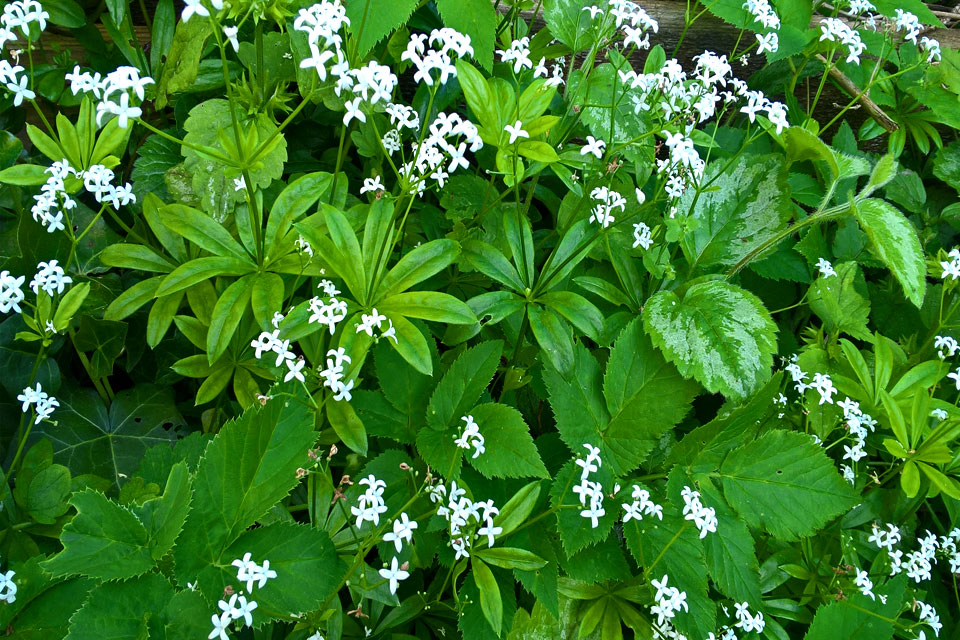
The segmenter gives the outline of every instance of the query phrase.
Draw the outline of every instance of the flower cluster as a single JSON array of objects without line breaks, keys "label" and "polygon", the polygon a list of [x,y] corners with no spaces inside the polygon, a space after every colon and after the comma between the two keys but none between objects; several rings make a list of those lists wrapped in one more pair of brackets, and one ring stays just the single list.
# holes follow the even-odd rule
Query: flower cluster
[{"label": "flower cluster", "polygon": [[[438,507],[437,515],[448,520],[451,539],[450,543],[455,552],[455,560],[470,556],[469,550],[472,546],[472,540],[486,536],[488,547],[492,547],[496,537],[502,533],[502,527],[495,526],[494,519],[500,512],[492,500],[480,501],[473,501],[466,496],[466,491],[452,481],[448,497],[446,488],[442,483],[428,489],[431,502],[440,503],[447,497],[447,504]],[[472,536],[464,533],[463,529],[469,525],[471,518],[481,525]]]},{"label": "flower cluster", "polygon": [[0,602],[4,602],[11,604],[15,602],[18,589],[16,583],[12,580],[16,573],[12,570],[8,570],[6,573],[0,572]]},{"label": "flower cluster", "polygon": [[890,575],[893,576],[903,572],[917,583],[932,579],[932,566],[938,562],[937,557],[938,553],[946,559],[951,573],[960,573],[960,528],[954,528],[946,535],[938,537],[929,531],[922,537],[917,538],[918,549],[905,554],[902,550],[896,548],[903,538],[898,527],[888,523],[885,529],[874,523],[872,535],[867,539],[876,545],[878,549],[886,549],[890,565]]},{"label": "flower cluster", "polygon": [[[219,600],[218,607],[222,612],[211,617],[213,628],[207,639],[212,640],[219,637],[220,640],[228,640],[227,631],[232,622],[242,619],[246,627],[252,627],[252,612],[258,608],[258,602],[247,599],[242,592],[230,594],[229,600]],[[246,589],[248,593],[252,594],[254,587],[263,588],[269,579],[276,578],[278,573],[270,569],[270,564],[268,560],[264,561],[262,566],[251,560],[252,554],[248,552],[240,559],[235,559],[231,564],[237,568],[237,578],[241,583],[246,581]]]},{"label": "flower cluster", "polygon": [[825,279],[831,277],[836,277],[837,275],[831,263],[825,259],[821,257],[817,262],[816,267],[819,272],[821,277]]},{"label": "flower cluster", "polygon": [[949,277],[954,280],[960,278],[960,248],[955,247],[948,252],[949,261],[941,261],[940,264],[943,270],[941,278],[945,280]]},{"label": "flower cluster", "polygon": [[345,371],[344,365],[350,365],[351,359],[346,353],[344,348],[327,350],[326,368],[319,371],[319,375],[324,381],[324,385],[332,390],[334,401],[350,401],[352,397],[351,391],[355,385],[353,380],[344,383]]},{"label": "flower cluster", "polygon": [[859,64],[861,55],[866,47],[857,31],[849,27],[841,19],[830,17],[821,20],[821,34],[820,41],[838,42],[847,47],[848,54],[846,60],[847,63]]},{"label": "flower cluster", "polygon": [[6,269],[0,272],[0,312],[6,313],[12,310],[20,314],[21,310],[19,303],[24,300],[24,294],[21,288],[25,280],[25,276],[16,277],[12,275]]},{"label": "flower cluster", "polygon": [[52,260],[49,262],[40,262],[37,266],[38,270],[30,284],[31,289],[38,295],[40,288],[48,295],[52,297],[55,293],[63,293],[64,289],[66,285],[72,283],[72,277],[66,276],[62,267],[60,267],[57,260]]},{"label": "flower cluster", "polygon": [[434,71],[438,72],[439,84],[444,84],[452,77],[456,77],[456,70],[451,53],[460,58],[474,55],[470,37],[451,28],[433,29],[430,34],[415,34],[411,36],[406,49],[400,59],[411,62],[416,69],[414,81],[430,86],[434,84]]},{"label": "flower cluster", "polygon": [[860,590],[863,595],[871,598],[871,600],[875,600],[876,596],[873,592],[874,585],[867,571],[856,568],[855,569],[854,585]]},{"label": "flower cluster", "polygon": [[658,517],[661,521],[663,518],[663,509],[662,505],[657,504],[651,500],[649,491],[635,484],[633,488],[631,496],[634,500],[630,503],[623,503],[622,506],[625,511],[623,518],[624,523],[628,522],[632,519],[639,521],[642,520],[644,515]]},{"label": "flower cluster", "polygon": [[899,8],[895,10],[894,26],[897,31],[904,31],[904,39],[917,45],[917,38],[920,34],[921,29],[918,17],[914,14]]},{"label": "flower cluster", "polygon": [[685,520],[689,520],[693,521],[698,530],[701,539],[705,538],[708,533],[716,533],[718,522],[715,509],[711,507],[705,507],[701,502],[699,492],[692,489],[688,486],[685,486],[680,493],[684,501],[683,515]]},{"label": "flower cluster", "polygon": [[[385,316],[379,313],[376,308],[372,308],[370,314],[361,314],[361,322],[356,325],[356,333],[364,333],[379,340],[381,338],[392,338],[396,344],[397,339],[394,327],[392,321]],[[374,336],[373,329],[381,330],[380,336]],[[382,330],[384,320],[388,322],[388,329]]]},{"label": "flower cluster", "polygon": [[580,484],[573,488],[573,492],[579,495],[581,506],[586,506],[589,502],[589,508],[580,511],[581,517],[590,519],[592,528],[598,528],[598,519],[606,514],[603,504],[604,496],[602,487],[600,483],[589,480],[590,474],[596,472],[602,464],[599,448],[584,443],[587,453],[586,459],[576,459],[576,464],[582,468]]},{"label": "flower cluster", "polygon": [[[459,168],[469,168],[469,162],[464,158],[467,151],[474,153],[483,147],[478,128],[473,123],[456,113],[440,112],[430,125],[428,135],[422,142],[411,141],[411,160],[400,166],[400,174],[408,192],[415,192],[420,195],[424,194],[427,178],[435,180],[441,189],[450,175]],[[388,142],[386,135],[383,141],[385,149],[399,148],[401,128],[392,130],[396,143]]]},{"label": "flower cluster", "polygon": [[356,527],[360,527],[364,521],[372,522],[375,526],[379,525],[380,514],[387,512],[387,508],[383,499],[383,493],[387,483],[371,475],[358,481],[360,485],[366,485],[367,489],[358,497],[358,505],[350,508],[352,515],[356,517]]},{"label": "flower cluster", "polygon": [[638,222],[633,225],[634,229],[634,239],[633,248],[640,246],[645,250],[649,249],[653,242],[652,235],[652,231],[646,223],[642,222]]},{"label": "flower cluster", "polygon": [[484,441],[484,436],[480,433],[478,424],[474,420],[472,414],[461,418],[465,423],[464,429],[459,438],[455,439],[457,446],[464,449],[468,449],[472,447],[476,450],[472,457],[475,459],[481,454],[485,452]]},{"label": "flower cluster", "polygon": [[688,605],[686,601],[686,593],[675,587],[668,586],[668,577],[665,573],[661,580],[651,580],[651,585],[657,590],[654,598],[658,604],[651,606],[650,614],[657,616],[657,626],[662,627],[675,617],[676,613],[682,610],[689,611]]},{"label": "flower cluster", "polygon": [[529,47],[530,41],[528,36],[517,40],[513,40],[509,48],[505,50],[495,50],[502,63],[513,63],[512,69],[515,74],[520,73],[524,68],[529,69],[533,69],[534,65],[530,57],[530,51]]},{"label": "flower cluster", "polygon": [[112,170],[102,165],[93,165],[85,171],[79,171],[70,166],[69,162],[65,159],[52,165],[44,170],[51,175],[42,186],[40,194],[34,196],[35,203],[31,209],[33,219],[41,224],[50,233],[65,229],[64,219],[65,213],[76,207],[76,202],[66,191],[65,180],[70,177],[80,178],[86,191],[94,195],[97,202],[103,204],[111,204],[114,209],[136,202],[136,198],[132,192],[132,186],[129,182],[121,186],[115,186],[113,182],[116,176]]},{"label": "flower cluster", "polygon": [[308,318],[308,323],[319,323],[328,327],[331,335],[335,333],[337,325],[347,317],[347,305],[345,301],[340,300],[336,297],[340,292],[331,281],[324,279],[317,285],[324,290],[327,303],[320,297],[315,297],[309,301],[309,309],[311,314]]},{"label": "flower cluster", "polygon": [[776,30],[780,28],[780,18],[767,0],[748,0],[741,6],[754,16],[754,22],[760,23],[765,29],[769,30],[766,34],[756,33],[756,38],[758,42],[758,54],[768,50],[772,53],[778,51],[779,45],[778,35]]},{"label": "flower cluster", "polygon": [[599,203],[592,209],[589,222],[597,222],[601,227],[606,228],[616,220],[612,212],[618,208],[622,213],[625,209],[627,200],[619,193],[604,186],[598,186],[591,191],[590,197]]},{"label": "flower cluster", "polygon": [[[46,29],[46,21],[50,16],[43,8],[42,4],[35,0],[16,0],[5,5],[3,12],[0,16],[0,51],[4,50],[5,43],[18,39],[15,32],[18,28],[24,36],[29,37],[31,29],[31,25],[36,24],[41,32]],[[27,87],[31,79],[24,73],[24,68],[17,64],[11,65],[7,60],[0,60],[0,83],[14,95],[13,106],[20,106],[24,100],[33,100],[36,96],[35,92]]]},{"label": "flower cluster", "polygon": [[761,634],[766,626],[762,612],[757,611],[756,615],[751,614],[749,610],[749,603],[743,602],[735,604],[735,616],[737,620],[734,626],[741,629],[746,633],[754,631]]},{"label": "flower cluster", "polygon": [[284,382],[294,379],[304,382],[305,378],[302,373],[305,363],[303,359],[298,357],[290,348],[290,340],[283,340],[279,339],[280,329],[275,329],[272,333],[263,331],[256,339],[251,341],[250,345],[255,351],[255,358],[259,360],[264,352],[271,352],[277,355],[275,366],[279,367],[285,363],[288,369]]},{"label": "flower cluster", "polygon": [[649,32],[658,33],[660,25],[643,8],[630,0],[609,0],[609,14],[615,18],[615,26],[622,31],[624,38],[623,43],[625,47],[635,46],[640,50],[650,49]]},{"label": "flower cluster", "polygon": [[694,147],[692,140],[681,133],[667,133],[665,143],[669,151],[668,157],[657,160],[657,168],[659,172],[668,174],[665,188],[666,194],[672,198],[679,198],[690,184],[694,184],[702,178],[705,167],[705,163]]},{"label": "flower cluster", "polygon": [[38,381],[35,388],[25,387],[22,393],[17,396],[17,400],[22,402],[22,412],[27,413],[32,405],[34,406],[35,414],[35,424],[39,424],[43,420],[47,418],[52,414],[54,410],[60,406],[58,400],[54,397],[50,396],[42,390],[41,384]]},{"label": "flower cluster", "polygon": [[144,101],[146,86],[155,82],[148,76],[141,77],[138,68],[130,66],[121,66],[101,78],[100,74],[81,71],[78,64],[72,73],[66,74],[66,79],[70,81],[71,90],[74,95],[81,93],[90,93],[99,101],[97,105],[97,123],[102,127],[104,115],[116,115],[119,128],[127,128],[130,119],[139,118],[142,114],[141,108],[130,103],[133,95],[140,105]]},{"label": "flower cluster", "polygon": [[836,404],[843,410],[843,418],[849,430],[856,440],[853,447],[844,445],[845,453],[842,459],[849,459],[855,463],[867,455],[864,449],[867,435],[875,430],[877,422],[868,414],[862,413],[858,403],[848,398]]}]

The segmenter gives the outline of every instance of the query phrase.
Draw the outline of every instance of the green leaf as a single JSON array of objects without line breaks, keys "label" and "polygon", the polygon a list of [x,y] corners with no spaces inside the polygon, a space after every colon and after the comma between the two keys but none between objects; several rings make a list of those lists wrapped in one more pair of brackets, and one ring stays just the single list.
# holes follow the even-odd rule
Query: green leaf
[{"label": "green leaf", "polygon": [[[149,193],[159,200],[170,200],[170,195],[166,186],[165,176],[168,170],[181,163],[183,159],[180,153],[180,144],[156,134],[151,134],[137,150],[131,173],[131,180],[133,184],[133,192],[137,197],[138,201],[144,203]],[[150,52],[153,53],[159,50],[155,40]],[[168,3],[172,6],[171,0],[166,0],[158,5],[158,9]],[[176,136],[176,130],[170,129],[164,132]]]},{"label": "green leaf", "polygon": [[624,537],[628,548],[637,562],[651,579],[661,580],[665,573],[668,577],[668,584],[686,592],[690,615],[677,615],[673,621],[678,630],[692,638],[706,637],[716,626],[716,605],[708,595],[707,567],[703,547],[696,528],[691,521],[683,520],[679,515],[680,506],[666,507],[663,521],[653,518],[645,518],[641,521],[632,520],[624,525]]},{"label": "green leaf", "polygon": [[754,547],[754,540],[748,528],[736,515],[725,502],[717,488],[708,481],[701,481],[700,488],[704,503],[715,509],[718,520],[717,531],[707,535],[702,541],[705,550],[708,570],[718,589],[727,596],[739,602],[749,602],[752,608],[760,608],[761,600],[759,566]]},{"label": "green leaf", "polygon": [[80,640],[131,639],[144,640],[149,637],[161,637],[164,626],[164,616],[156,613],[163,611],[174,596],[174,589],[164,577],[156,572],[123,582],[106,582],[95,587],[82,607],[70,620],[70,628],[65,640]]},{"label": "green leaf", "polygon": [[58,304],[53,320],[54,326],[57,331],[62,331],[67,328],[74,315],[80,308],[90,292],[90,282],[84,282],[73,287],[63,296]]},{"label": "green leaf", "polygon": [[164,495],[148,500],[132,509],[146,529],[152,558],[158,561],[169,552],[180,533],[190,507],[192,493],[191,492],[189,473],[185,461],[173,465],[166,481]]},{"label": "green leaf", "polygon": [[[203,576],[205,584],[211,574],[219,575],[218,565],[230,563],[234,558],[225,556],[224,552],[244,531],[284,497],[299,481],[296,475],[297,468],[308,465],[307,451],[315,441],[314,416],[304,399],[276,396],[264,406],[256,404],[239,418],[227,423],[208,446],[198,465],[194,481],[194,503],[204,507],[190,510],[179,542],[174,549],[176,572],[179,583],[192,582]],[[289,386],[280,388],[302,397],[303,390]],[[220,592],[205,592],[208,598],[219,597],[222,588]]]},{"label": "green leaf", "polygon": [[198,283],[223,275],[239,276],[255,271],[255,265],[251,262],[230,257],[204,257],[192,260],[178,267],[165,277],[156,291],[156,296],[161,297],[182,291]]},{"label": "green leaf", "polygon": [[885,201],[877,199],[866,199],[858,204],[855,213],[858,221],[870,240],[875,254],[883,261],[900,283],[908,300],[919,308],[923,301],[926,283],[925,279],[926,271],[923,252],[915,228],[897,209]]},{"label": "green leaf", "polygon": [[[579,0],[545,0],[543,12],[546,23],[552,35],[559,41],[571,48],[574,53],[588,49],[597,38],[595,27],[589,12],[583,11],[585,3]],[[601,20],[598,16],[597,23]]]},{"label": "green leaf", "polygon": [[481,548],[474,552],[475,556],[481,558],[489,564],[503,568],[530,571],[534,571],[541,568],[547,564],[546,560],[525,549],[510,547],[497,547],[493,548]]},{"label": "green leaf", "polygon": [[[580,482],[582,469],[571,459],[557,473],[550,490],[550,503],[552,508],[556,510],[557,528],[565,551],[568,557],[609,537],[611,528],[620,515],[610,504],[605,509],[606,513],[598,519],[598,527],[592,527],[590,521],[580,515],[580,511],[585,508],[573,490]],[[593,475],[592,480],[602,483],[603,475],[610,476],[602,471],[606,468],[601,466],[601,473]]]},{"label": "green leaf", "polygon": [[692,189],[685,193],[678,206],[680,211],[692,211],[691,216],[695,223],[682,239],[682,246],[687,257],[699,270],[710,271],[720,267],[734,265],[757,247],[780,232],[793,213],[782,155],[742,156],[733,167],[728,168],[725,161],[710,163],[704,179],[711,189],[700,192]]},{"label": "green leaf", "polygon": [[42,565],[46,571],[59,576],[82,575],[103,580],[125,579],[139,575],[151,570],[155,563],[148,547],[148,532],[139,519],[127,509],[108,499],[102,494],[90,489],[72,495],[69,503],[77,509],[77,515],[65,525],[60,537],[63,550]]},{"label": "green leaf", "polygon": [[[410,321],[400,315],[393,315],[391,319],[396,333],[396,342],[392,343],[393,348],[412,366],[420,373],[432,376],[433,372],[433,366],[428,338]],[[433,341],[432,335],[429,340]]]},{"label": "green leaf", "polygon": [[39,186],[44,184],[49,176],[46,172],[43,166],[27,164],[21,164],[12,166],[0,171],[0,183],[21,186]]},{"label": "green leaf", "polygon": [[824,326],[832,333],[843,332],[858,339],[869,340],[872,334],[867,327],[867,322],[870,311],[870,304],[865,280],[861,271],[855,262],[846,262],[835,266],[836,276],[825,277],[821,275],[811,285],[808,298],[811,310],[824,322]]},{"label": "green leaf", "polygon": [[898,164],[895,158],[892,154],[888,153],[881,157],[877,162],[872,171],[867,184],[860,195],[864,197],[883,187],[896,177],[898,169]]},{"label": "green leaf", "polygon": [[535,161],[546,164],[558,162],[560,159],[553,147],[545,141],[528,141],[521,141],[518,145],[517,150],[520,155]]},{"label": "green leaf", "polygon": [[[623,155],[630,161],[650,163],[654,162],[654,139],[650,134],[638,140],[641,135],[653,131],[649,116],[643,111],[636,110],[631,91],[626,90],[618,72],[631,70],[626,58],[618,56],[610,56],[614,64],[607,63],[598,65],[591,71],[585,81],[580,73],[571,76],[570,91],[573,100],[583,104],[580,116],[592,135],[605,141],[607,152],[622,148]],[[606,33],[613,30],[613,20],[602,19],[598,16],[594,24],[598,26],[602,20],[606,23]],[[589,12],[584,11],[580,14],[589,21]]]},{"label": "green leaf", "polygon": [[402,292],[434,275],[452,264],[460,254],[460,247],[457,242],[447,239],[438,239],[426,243],[408,252],[383,278],[375,295],[375,299],[380,299],[390,295]]},{"label": "green leaf", "polygon": [[474,557],[471,563],[473,577],[479,590],[481,608],[485,617],[495,632],[499,636],[502,628],[503,614],[503,606],[499,587],[497,581],[492,572],[485,563]]},{"label": "green leaf", "polygon": [[481,128],[492,133],[498,132],[501,119],[497,109],[498,103],[496,94],[490,84],[478,70],[463,58],[456,60],[457,77],[462,89],[467,104],[478,120]]},{"label": "green leaf", "polygon": [[541,308],[536,304],[527,304],[527,311],[531,329],[536,340],[547,359],[553,367],[566,374],[570,372],[574,365],[574,353],[575,347],[570,326],[551,309],[545,307]]},{"label": "green leaf", "polygon": [[959,192],[960,192],[960,142],[954,141],[939,150],[934,158],[933,167],[933,172],[935,176],[939,178]]},{"label": "green leaf", "polygon": [[577,329],[592,340],[599,343],[604,327],[604,320],[603,315],[598,308],[586,299],[575,293],[568,291],[552,291],[539,296],[538,301],[549,307]]},{"label": "green leaf", "polygon": [[63,515],[69,509],[67,499],[71,492],[71,479],[69,470],[61,465],[50,464],[28,479],[30,484],[23,473],[18,474],[15,494],[18,503],[32,520],[41,524],[54,524],[57,518]]},{"label": "green leaf", "polygon": [[616,477],[630,472],[641,463],[662,433],[676,425],[688,412],[700,386],[682,377],[673,365],[665,361],[644,332],[640,319],[636,318],[621,333],[610,354],[603,380],[603,391],[610,419],[601,432],[602,458]]},{"label": "green leaf", "polygon": [[557,428],[562,439],[573,452],[580,453],[584,444],[595,444],[610,419],[602,393],[600,368],[596,360],[584,346],[577,345],[574,355],[574,364],[571,375],[563,374],[553,367],[545,367],[544,372],[544,382],[548,390],[550,405],[555,417]]},{"label": "green leaf", "polygon": [[364,57],[373,47],[396,29],[404,25],[418,5],[418,0],[397,0],[391,4],[389,10],[384,10],[383,6],[378,4],[376,0],[348,0],[345,4],[347,17],[350,19],[351,29],[357,41],[357,52]]},{"label": "green leaf", "polygon": [[513,495],[501,509],[499,515],[495,517],[495,524],[503,529],[502,535],[507,535],[526,521],[535,507],[540,494],[540,481],[533,481],[524,486]]},{"label": "green leaf", "polygon": [[171,43],[167,51],[162,73],[158,80],[156,104],[159,110],[166,106],[170,94],[186,91],[196,80],[204,45],[212,31],[209,20],[181,21],[177,23]]},{"label": "green leaf", "polygon": [[792,164],[799,161],[812,160],[817,160],[825,162],[831,171],[835,180],[839,175],[839,169],[834,152],[817,136],[803,127],[789,127],[783,134],[787,155],[787,164]]},{"label": "green leaf", "polygon": [[347,447],[363,456],[367,454],[367,437],[363,423],[347,401],[327,401],[327,418],[336,433]]},{"label": "green leaf", "polygon": [[278,274],[266,272],[253,276],[250,301],[254,316],[261,329],[265,331],[272,328],[272,320],[275,312],[280,312],[283,304],[284,292],[284,285],[283,280]]},{"label": "green leaf", "polygon": [[475,58],[480,65],[488,70],[492,70],[494,49],[496,42],[497,14],[492,4],[486,0],[436,0],[437,8],[445,26],[470,36]]},{"label": "green leaf", "polygon": [[523,293],[525,287],[517,270],[498,249],[486,243],[474,239],[463,244],[464,256],[470,265],[485,275],[518,292]]},{"label": "green leaf", "polygon": [[148,247],[141,245],[120,243],[108,246],[100,253],[100,259],[106,266],[134,269],[157,273],[169,273],[177,266]]},{"label": "green leaf", "polygon": [[294,222],[298,221],[321,197],[328,196],[333,180],[333,175],[326,172],[314,172],[303,176],[293,181],[278,195],[271,208],[267,224],[265,239],[265,244],[268,248],[268,258],[276,258],[282,245],[281,241],[290,230]]},{"label": "green leaf", "polygon": [[223,226],[201,211],[181,204],[171,204],[160,208],[159,213],[160,218],[164,225],[171,229],[175,229],[184,237],[204,249],[217,256],[234,258],[241,261],[250,262],[250,257],[240,245],[226,230]]},{"label": "green leaf", "polygon": [[752,294],[734,285],[721,281],[708,281],[692,285],[681,300],[671,291],[661,291],[650,298],[643,311],[644,326],[656,345],[684,376],[692,376],[711,392],[721,392],[734,398],[745,398],[769,378],[772,365],[772,356],[776,349],[776,327],[760,300]]},{"label": "green leaf", "polygon": [[528,427],[519,411],[505,404],[488,403],[475,406],[471,412],[485,440],[485,452],[474,458],[465,451],[464,455],[475,468],[488,478],[533,477],[547,478],[549,475],[541,459]]},{"label": "green leaf", "polygon": [[492,379],[498,367],[503,345],[502,341],[485,341],[463,352],[451,366],[439,383],[430,399],[426,413],[426,421],[429,426],[438,431],[445,431],[460,421],[461,417],[468,414]]},{"label": "green leaf", "polygon": [[749,525],[763,528],[779,539],[792,540],[811,535],[832,519],[852,507],[856,501],[850,486],[838,473],[833,463],[809,436],[801,433],[773,430],[728,455],[721,466],[719,474],[727,501]]},{"label": "green leaf", "polygon": [[854,640],[888,640],[893,637],[894,628],[892,624],[900,612],[903,601],[905,585],[905,576],[899,575],[885,584],[874,589],[875,596],[886,596],[885,602],[878,597],[874,600],[854,590],[845,593],[846,597],[818,608],[803,640],[832,640],[839,638]]},{"label": "green leaf", "polygon": [[248,275],[233,283],[221,294],[214,308],[209,329],[207,335],[207,351],[209,364],[216,362],[228,347],[238,327],[251,298],[255,275]]},{"label": "green leaf", "polygon": [[449,294],[435,291],[411,291],[392,295],[383,299],[378,304],[378,308],[381,312],[400,315],[406,317],[453,324],[472,324],[477,322],[477,318],[467,304]]},{"label": "green leaf", "polygon": [[177,436],[176,429],[185,424],[173,401],[172,389],[146,385],[139,385],[131,389],[117,392],[109,411],[93,388],[79,388],[59,394],[60,407],[55,414],[57,424],[41,423],[34,430],[50,439],[54,446],[55,459],[68,467],[74,475],[89,473],[110,479],[119,490],[122,476],[132,476],[146,450],[154,445],[173,442]]}]

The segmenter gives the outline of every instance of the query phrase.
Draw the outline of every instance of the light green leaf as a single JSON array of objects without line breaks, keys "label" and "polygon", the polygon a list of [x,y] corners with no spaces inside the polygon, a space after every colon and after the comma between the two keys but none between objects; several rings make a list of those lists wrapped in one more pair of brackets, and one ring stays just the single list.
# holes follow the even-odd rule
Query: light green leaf
[{"label": "light green leaf", "polygon": [[811,535],[835,517],[843,513],[855,504],[855,497],[849,485],[838,473],[834,464],[809,436],[800,433],[776,430],[768,432],[753,442],[732,452],[723,462],[719,474],[727,501],[750,526],[762,527],[779,539],[792,540]]},{"label": "light green leaf", "polygon": [[77,515],[65,525],[60,537],[63,550],[43,564],[43,568],[52,574],[61,576],[80,575],[107,580],[130,578],[144,573],[152,569],[155,563],[148,547],[148,532],[140,520],[132,513],[95,490],[87,489],[72,496],[69,503],[77,509]]},{"label": "light green leaf", "polygon": [[479,590],[481,608],[485,617],[495,632],[499,636],[501,631],[503,618],[503,606],[499,587],[496,579],[491,571],[484,562],[474,557],[471,563],[473,576]]},{"label": "light green leaf", "polygon": [[229,345],[238,327],[251,298],[255,275],[248,275],[233,283],[221,294],[214,308],[208,333],[206,346],[209,364],[217,361]]},{"label": "light green leaf", "polygon": [[395,266],[384,276],[374,298],[379,299],[394,294],[402,292],[436,274],[454,262],[460,253],[460,248],[457,242],[447,239],[438,239],[426,243],[413,249],[397,262]]},{"label": "light green leaf", "polygon": [[729,169],[725,160],[712,163],[707,170],[703,181],[711,185],[710,189],[698,193],[693,189],[688,190],[681,199],[677,209],[681,211],[692,211],[691,216],[696,223],[682,238],[682,246],[688,259],[701,270],[709,271],[717,267],[734,265],[757,247],[782,230],[792,214],[787,176],[782,155],[767,155],[763,156],[743,156]]},{"label": "light green leaf", "polygon": [[556,39],[570,47],[575,53],[587,49],[596,41],[600,17],[594,23],[589,12],[582,11],[587,5],[579,0],[545,0],[543,14],[550,32]]},{"label": "light green leaf", "polygon": [[406,317],[453,324],[472,324],[477,322],[477,318],[466,303],[446,293],[434,291],[410,291],[389,296],[378,303],[378,310],[384,313],[395,314]]},{"label": "light green leaf", "polygon": [[[297,468],[308,465],[307,451],[315,441],[314,418],[311,410],[304,400],[275,395],[264,407],[256,404],[239,418],[227,423],[210,443],[198,465],[194,482],[194,504],[204,505],[189,512],[179,543],[174,547],[175,571],[180,583],[192,582],[203,576],[202,584],[210,584],[209,574],[220,575],[218,565],[230,563],[234,558],[225,556],[225,551],[250,526],[286,495],[299,481],[296,476]],[[209,599],[222,595],[222,584],[217,589],[204,593]],[[305,392],[293,386],[280,388],[302,397]]]},{"label": "light green leaf", "polygon": [[540,494],[541,481],[533,481],[523,487],[515,493],[501,509],[499,515],[495,517],[495,524],[503,529],[502,535],[507,535],[527,520],[536,504]]},{"label": "light green leaf", "polygon": [[924,255],[915,228],[897,209],[885,201],[877,199],[866,199],[858,204],[855,213],[858,221],[870,240],[875,253],[883,261],[900,283],[908,300],[919,308],[924,298],[926,269],[924,261]]},{"label": "light green leaf", "polygon": [[485,440],[485,452],[474,458],[468,451],[464,453],[465,458],[479,471],[488,478],[533,477],[549,477],[529,430],[520,412],[514,408],[504,404],[486,403],[474,407],[471,412]]},{"label": "light green leaf", "polygon": [[348,402],[329,400],[327,404],[327,418],[336,433],[347,447],[353,451],[365,456],[367,452],[367,438],[364,426],[354,410]]},{"label": "light green leaf", "polygon": [[502,568],[534,571],[541,568],[547,564],[546,560],[526,549],[510,547],[495,547],[493,548],[480,548],[473,554],[488,563]]},{"label": "light green leaf", "polygon": [[180,204],[172,204],[161,207],[159,211],[160,218],[164,225],[175,230],[187,239],[216,256],[227,257],[232,257],[238,260],[250,262],[249,256],[236,240],[228,233],[224,227],[202,211]]},{"label": "light green leaf", "polygon": [[734,285],[720,281],[709,281],[691,285],[681,301],[674,292],[662,291],[651,297],[643,310],[644,326],[656,345],[684,376],[695,378],[711,392],[721,392],[734,398],[745,398],[769,378],[772,365],[772,356],[776,349],[776,327],[760,300],[752,294]]},{"label": "light green leaf", "polygon": [[294,222],[298,221],[320,198],[329,195],[329,190],[332,184],[333,175],[326,172],[314,172],[303,176],[291,182],[277,197],[272,206],[268,220],[265,238],[265,244],[268,248],[268,257],[272,259],[277,256],[281,245],[280,241],[284,238],[291,228]]},{"label": "light green leaf", "polygon": [[404,25],[418,5],[418,0],[399,0],[392,2],[388,10],[376,0],[349,0],[345,3],[347,16],[350,20],[351,28],[357,43],[357,52],[364,57],[373,47],[396,29]]},{"label": "light green leaf", "polygon": [[863,274],[855,262],[846,262],[835,266],[836,276],[825,277],[821,275],[811,285],[808,298],[811,309],[823,322],[829,332],[843,332],[858,339],[869,340],[872,333],[867,329],[867,322],[870,311],[870,302]]}]

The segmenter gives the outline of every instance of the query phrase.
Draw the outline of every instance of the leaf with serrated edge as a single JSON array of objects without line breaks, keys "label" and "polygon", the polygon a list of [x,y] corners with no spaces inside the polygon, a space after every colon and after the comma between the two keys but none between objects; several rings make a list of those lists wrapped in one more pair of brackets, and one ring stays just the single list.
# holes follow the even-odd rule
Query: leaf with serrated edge
[{"label": "leaf with serrated edge", "polygon": [[489,478],[534,477],[549,477],[529,430],[520,412],[514,408],[504,404],[488,403],[473,407],[471,414],[478,425],[481,434],[485,440],[485,451],[475,458],[472,452],[464,452],[465,458],[481,473]]},{"label": "leaf with serrated edge", "polygon": [[475,403],[492,378],[498,366],[503,344],[499,341],[488,341],[467,350],[459,356],[441,380],[430,399],[427,409],[426,418],[427,424],[437,430],[445,430],[460,420]]}]

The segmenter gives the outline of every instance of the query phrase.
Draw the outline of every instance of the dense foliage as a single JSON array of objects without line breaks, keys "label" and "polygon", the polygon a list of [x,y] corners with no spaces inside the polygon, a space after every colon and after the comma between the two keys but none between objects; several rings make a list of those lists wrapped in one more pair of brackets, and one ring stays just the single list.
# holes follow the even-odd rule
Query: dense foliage
[{"label": "dense foliage", "polygon": [[[17,638],[463,638],[911,639],[947,636],[960,626],[960,344],[960,54],[931,37],[945,25],[921,0],[686,2],[667,51],[666,26],[629,0],[391,0],[186,0],[185,4],[13,0],[0,16],[0,448],[0,628]],[[729,50],[682,55],[685,36],[705,21],[732,37]]]}]

